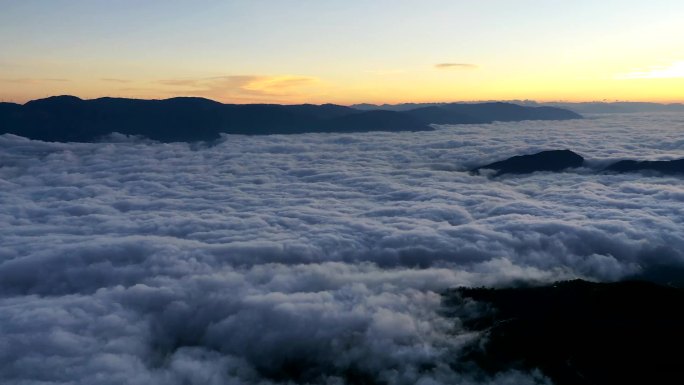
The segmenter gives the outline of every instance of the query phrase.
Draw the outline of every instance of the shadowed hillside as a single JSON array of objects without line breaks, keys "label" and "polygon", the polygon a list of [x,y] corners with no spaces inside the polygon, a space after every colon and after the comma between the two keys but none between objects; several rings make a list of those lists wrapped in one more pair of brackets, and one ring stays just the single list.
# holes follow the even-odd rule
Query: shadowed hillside
[{"label": "shadowed hillside", "polygon": [[678,384],[684,376],[684,368],[681,364],[681,349],[684,344],[684,314],[680,311],[684,304],[684,290],[640,281],[613,283],[596,283],[577,280],[557,283],[549,286],[504,289],[464,288],[452,290],[444,295],[446,308],[476,302],[482,311],[474,315],[461,316],[467,328],[484,332],[481,340],[470,346],[464,360],[472,360],[487,371],[494,373],[514,368],[526,370],[538,368],[558,385],[649,383]]}]

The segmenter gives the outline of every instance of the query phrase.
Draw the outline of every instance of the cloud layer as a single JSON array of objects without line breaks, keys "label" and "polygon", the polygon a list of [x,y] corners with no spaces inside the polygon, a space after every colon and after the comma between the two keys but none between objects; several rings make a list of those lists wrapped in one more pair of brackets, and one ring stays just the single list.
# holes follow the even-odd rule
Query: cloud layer
[{"label": "cloud layer", "polygon": [[652,265],[684,266],[684,183],[681,178],[600,174],[588,169],[564,174],[541,173],[492,179],[468,174],[465,170],[515,155],[568,147],[583,155],[591,169],[624,158],[673,159],[684,155],[684,116],[668,114],[602,115],[579,121],[514,123],[444,127],[432,132],[411,133],[317,134],[254,137],[226,136],[216,146],[156,143],[113,135],[108,143],[68,144],[37,142],[9,135],[0,136],[0,378],[15,384],[105,384],[344,383],[358,378],[395,384],[545,383],[540,374],[510,372],[494,378],[456,371],[450,365],[472,336],[440,312],[440,290],[461,285],[501,285],[523,280],[544,281],[572,277],[612,280],[637,273]]}]

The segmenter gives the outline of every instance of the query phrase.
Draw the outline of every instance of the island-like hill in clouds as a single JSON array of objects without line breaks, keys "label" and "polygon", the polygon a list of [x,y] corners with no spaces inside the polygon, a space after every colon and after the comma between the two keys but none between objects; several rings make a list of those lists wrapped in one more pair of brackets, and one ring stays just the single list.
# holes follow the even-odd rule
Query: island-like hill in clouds
[{"label": "island-like hill in clouds", "polygon": [[[567,149],[561,150],[549,150],[536,153],[514,156],[507,159],[471,169],[470,172],[474,174],[480,174],[482,170],[492,170],[494,177],[506,174],[527,174],[537,172],[559,172],[582,167],[585,161],[582,156]],[[652,174],[675,175],[684,175],[684,159],[664,160],[659,161],[633,160],[618,160],[600,171],[606,172],[619,173],[644,172]]]},{"label": "island-like hill in clouds", "polygon": [[521,106],[509,103],[449,104],[395,111],[381,109],[365,110],[331,104],[318,105],[234,104],[225,104],[207,99],[183,97],[160,100],[150,100],[115,98],[104,98],[85,100],[72,96],[56,96],[28,102],[22,105],[13,103],[0,103],[0,134],[8,133],[38,140],[64,142],[91,142],[115,132],[128,135],[138,135],[165,142],[184,141],[203,141],[216,139],[221,134],[236,134],[257,135],[323,132],[414,131],[432,130],[431,124],[457,124],[490,123],[495,121],[551,120],[581,119],[579,114],[558,108]]}]

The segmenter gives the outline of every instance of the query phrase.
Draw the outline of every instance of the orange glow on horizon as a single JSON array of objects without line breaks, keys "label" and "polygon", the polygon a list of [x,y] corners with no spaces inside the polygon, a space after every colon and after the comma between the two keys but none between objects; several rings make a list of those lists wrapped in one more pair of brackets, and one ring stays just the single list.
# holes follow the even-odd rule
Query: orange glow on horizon
[{"label": "orange glow on horizon", "polygon": [[397,73],[387,76],[331,81],[319,77],[292,75],[258,76],[221,76],[156,80],[103,79],[84,81],[73,81],[65,79],[0,79],[0,101],[20,103],[55,95],[72,95],[85,99],[92,99],[100,97],[115,97],[149,99],[163,99],[180,96],[202,97],[225,103],[245,104],[254,103],[298,104],[307,103],[317,104],[332,103],[346,105],[362,103],[384,104],[487,101],[492,100],[533,100],[539,102],[567,102],[620,101],[670,103],[684,103],[684,77],[675,78],[645,77],[624,79],[618,78],[557,80],[553,79],[504,78],[491,81],[477,79],[441,78],[432,74],[425,76]]}]

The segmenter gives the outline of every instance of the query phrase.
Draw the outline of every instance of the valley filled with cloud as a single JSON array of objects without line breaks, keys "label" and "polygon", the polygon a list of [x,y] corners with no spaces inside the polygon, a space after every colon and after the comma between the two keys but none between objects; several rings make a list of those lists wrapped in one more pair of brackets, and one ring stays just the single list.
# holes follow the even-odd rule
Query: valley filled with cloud
[{"label": "valley filled with cloud", "polygon": [[[455,318],[443,315],[440,292],[457,286],[496,286],[574,278],[608,281],[644,275],[667,282],[650,272],[684,268],[684,183],[681,175],[602,172],[606,165],[622,159],[667,160],[684,158],[684,114],[595,114],[581,120],[442,126],[431,132],[388,132],[254,136],[226,135],[213,144],[163,143],[115,135],[100,143],[47,143],[5,134],[0,140],[0,377],[17,384],[284,384],[288,383],[499,384],[547,383],[539,372],[507,372],[491,377],[473,367],[465,371],[452,365],[463,346],[476,337]],[[584,167],[564,172],[499,176],[470,174],[467,170],[514,156],[552,149],[569,149],[585,157]]]}]

